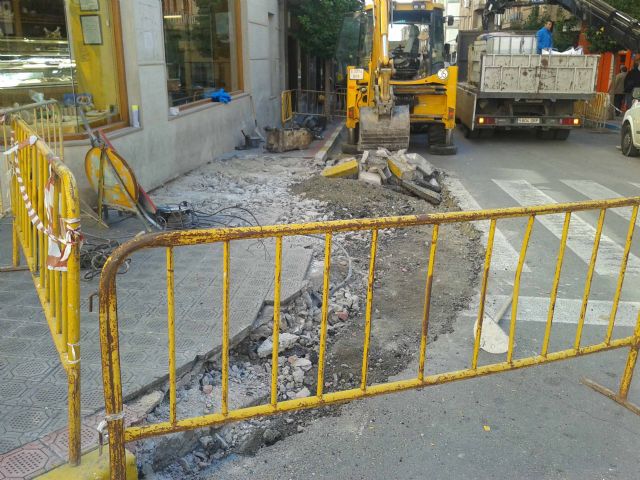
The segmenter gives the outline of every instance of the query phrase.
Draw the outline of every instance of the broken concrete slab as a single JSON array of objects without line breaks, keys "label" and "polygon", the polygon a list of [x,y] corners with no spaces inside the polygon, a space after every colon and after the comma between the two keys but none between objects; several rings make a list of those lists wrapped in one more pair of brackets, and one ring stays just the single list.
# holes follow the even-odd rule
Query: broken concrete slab
[{"label": "broken concrete slab", "polygon": [[403,154],[397,154],[390,156],[387,160],[387,165],[392,174],[399,179],[402,180],[410,181],[414,179],[416,175],[416,167],[408,162]]},{"label": "broken concrete slab", "polygon": [[416,153],[411,153],[407,154],[404,154],[404,158],[411,164],[415,166],[421,173],[428,177],[433,177],[437,174],[437,170],[435,168],[430,162],[420,155]]},{"label": "broken concrete slab", "polygon": [[367,172],[363,171],[359,173],[358,179],[361,181],[375,185],[382,185],[382,180],[381,176],[377,173],[371,171]]},{"label": "broken concrete slab", "polygon": [[441,195],[433,191],[420,186],[413,182],[404,180],[401,180],[401,186],[410,192],[432,204],[437,205],[441,203],[442,199]]}]

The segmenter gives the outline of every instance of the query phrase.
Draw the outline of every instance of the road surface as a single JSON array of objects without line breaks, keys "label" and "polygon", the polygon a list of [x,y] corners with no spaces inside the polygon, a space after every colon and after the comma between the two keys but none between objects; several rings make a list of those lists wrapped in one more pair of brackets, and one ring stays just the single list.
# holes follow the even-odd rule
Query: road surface
[{"label": "road surface", "polygon": [[[585,375],[610,387],[617,386],[628,352],[621,350],[554,364],[361,401],[343,407],[341,415],[316,420],[299,433],[269,447],[262,448],[255,457],[229,457],[208,478],[243,479],[288,479],[328,478],[363,479],[625,479],[638,478],[637,452],[640,430],[640,418],[582,385],[579,380]],[[527,133],[499,135],[490,140],[469,141],[458,135],[459,154],[454,157],[430,157],[430,161],[449,172],[448,184],[464,209],[492,208],[640,195],[640,159],[624,158],[616,148],[617,134],[576,131],[567,142],[541,141]],[[536,218],[526,261],[519,305],[516,357],[535,355],[540,350],[549,302],[549,297],[564,218],[560,216]],[[599,212],[573,214],[553,331],[552,348],[569,348],[573,344]],[[592,285],[582,344],[599,343],[606,329],[631,214],[630,208],[607,213]],[[499,221],[488,294],[490,312],[495,312],[510,293],[526,220]],[[441,337],[428,348],[428,372],[443,372],[467,366],[471,348],[475,304],[458,319],[455,332]],[[640,299],[640,238],[634,239],[615,332],[617,336],[628,335],[635,323]],[[630,399],[640,404],[640,378],[631,389]],[[501,361],[501,357],[482,354],[480,364]],[[411,150],[425,153],[419,137]],[[436,268],[434,295],[446,286],[438,285]],[[409,370],[400,379],[416,375]],[[506,327],[510,313],[501,322]],[[477,228],[488,230],[487,223]]]}]

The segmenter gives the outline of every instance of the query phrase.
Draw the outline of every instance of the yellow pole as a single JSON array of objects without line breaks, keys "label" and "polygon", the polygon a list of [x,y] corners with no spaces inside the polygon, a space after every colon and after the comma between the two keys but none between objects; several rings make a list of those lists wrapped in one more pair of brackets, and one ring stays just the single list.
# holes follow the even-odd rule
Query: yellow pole
[{"label": "yellow pole", "polygon": [[626,271],[627,264],[632,243],[635,226],[638,214],[638,206],[635,206],[632,211],[631,219],[630,219],[626,241],[615,293],[611,312],[605,340],[607,343],[611,341],[620,298]]},{"label": "yellow pole", "polygon": [[325,250],[323,278],[323,291],[321,320],[320,331],[320,338],[318,368],[318,376],[316,396],[321,400],[323,395],[324,381],[325,356],[326,346],[326,334],[328,318],[328,312],[330,281],[331,255],[332,237],[331,232],[325,234]]},{"label": "yellow pole", "polygon": [[272,350],[271,389],[271,404],[276,410],[278,399],[278,374],[279,340],[280,319],[281,285],[282,257],[282,237],[276,237],[275,258],[274,283],[274,306],[273,321],[272,344]]},{"label": "yellow pole", "polygon": [[577,350],[580,346],[585,319],[593,276],[595,269],[601,236],[605,219],[606,209],[601,209],[594,242],[592,253],[588,270],[587,278],[585,284],[583,299],[575,338],[574,347]]},{"label": "yellow pole", "polygon": [[223,243],[223,305],[222,360],[222,393],[221,406],[222,414],[225,415],[228,413],[228,394],[229,372],[229,281],[230,245],[228,240]]},{"label": "yellow pole", "polygon": [[477,369],[479,352],[480,348],[483,322],[485,309],[486,294],[488,285],[488,279],[490,270],[493,247],[496,227],[496,220],[492,219],[490,223],[490,227],[486,251],[483,277],[482,281],[479,306],[475,341],[471,369]]},{"label": "yellow pole", "polygon": [[365,390],[367,386],[368,363],[371,331],[371,320],[373,293],[373,290],[375,278],[375,268],[378,239],[378,230],[374,229],[372,232],[370,257],[366,304],[365,315],[365,336],[364,340],[362,364],[361,383],[361,389]]},{"label": "yellow pole", "polygon": [[556,266],[550,300],[550,305],[548,313],[541,355],[546,356],[548,351],[552,326],[557,298],[558,291],[561,274],[566,247],[571,216],[569,211],[565,216],[562,234]]},{"label": "yellow pole", "polygon": [[435,224],[433,228],[431,245],[430,248],[430,253],[425,290],[425,297],[423,307],[423,312],[421,336],[421,342],[419,356],[419,366],[418,377],[421,382],[424,378],[424,372],[426,356],[426,351],[431,299],[434,268],[436,256],[439,231],[439,225]]},{"label": "yellow pole", "polygon": [[168,336],[169,362],[169,379],[170,399],[169,397],[170,422],[175,425],[177,418],[176,384],[175,343],[175,317],[174,272],[174,256],[172,247],[168,247],[166,250],[167,289]]},{"label": "yellow pole", "polygon": [[516,326],[517,315],[519,295],[521,276],[530,239],[535,219],[535,215],[531,215],[529,218],[522,245],[515,277],[513,293],[511,320],[510,325],[509,340],[507,356],[507,362],[511,363],[513,360]]}]

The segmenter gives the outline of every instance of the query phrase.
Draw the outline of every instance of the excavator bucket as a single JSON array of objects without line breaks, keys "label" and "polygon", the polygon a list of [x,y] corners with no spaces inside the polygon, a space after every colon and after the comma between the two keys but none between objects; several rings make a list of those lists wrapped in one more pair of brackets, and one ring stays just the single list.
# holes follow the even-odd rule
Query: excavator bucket
[{"label": "excavator bucket", "polygon": [[368,107],[360,109],[360,120],[359,127],[360,135],[358,147],[359,150],[374,150],[383,147],[390,151],[405,149],[409,148],[410,128],[410,114],[408,105],[394,107],[391,116],[387,117],[378,115],[373,109]]}]

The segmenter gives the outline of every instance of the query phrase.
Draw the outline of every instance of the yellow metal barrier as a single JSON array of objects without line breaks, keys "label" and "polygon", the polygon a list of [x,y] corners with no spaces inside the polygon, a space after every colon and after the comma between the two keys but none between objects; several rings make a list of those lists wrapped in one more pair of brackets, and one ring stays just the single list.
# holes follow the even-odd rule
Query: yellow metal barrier
[{"label": "yellow metal barrier", "polygon": [[293,119],[292,102],[292,90],[287,90],[282,92],[281,97],[281,119],[282,127],[285,128],[289,122]]},{"label": "yellow metal barrier", "polygon": [[325,116],[331,118],[346,118],[346,89],[341,89],[327,93],[326,91],[313,90],[287,90],[282,92],[281,99],[281,119],[283,127],[296,115],[317,116]]},{"label": "yellow metal barrier", "polygon": [[[429,386],[537,365],[620,348],[630,349],[619,392],[615,393],[598,386],[594,387],[638,413],[638,408],[629,404],[627,397],[640,345],[640,314],[633,334],[624,338],[613,338],[613,332],[640,202],[640,197],[540,206],[437,214],[260,227],[154,233],[133,240],[119,247],[105,264],[100,283],[100,328],[104,390],[109,436],[111,479],[125,479],[125,443],[156,435],[160,435],[285,412],[313,408],[367,397]],[[229,299],[230,243],[237,240],[275,238],[273,345],[278,346],[283,238],[291,236],[324,234],[325,244],[323,291],[316,395],[307,398],[278,401],[278,347],[272,349],[270,402],[261,405],[229,410]],[[169,351],[169,421],[125,428],[119,350],[119,328],[117,312],[116,277],[120,266],[134,252],[149,248],[164,248],[166,252],[166,270]],[[174,250],[181,246],[223,243],[222,346],[222,379],[221,408],[219,412],[192,418],[178,418],[176,394],[174,265]],[[427,271],[418,366],[415,378],[372,385],[368,383],[368,363],[371,329],[374,276],[379,229],[412,227],[432,224],[433,230]],[[432,288],[441,225],[473,221],[490,221],[490,227],[481,287],[475,341],[468,369],[425,375],[425,366]],[[361,383],[359,388],[330,392],[324,392],[324,382],[332,244],[333,234],[354,231],[371,231],[371,244],[366,303]],[[514,358],[521,276],[529,243],[537,216],[564,213],[564,225],[556,264],[544,337],[539,354],[523,358]],[[516,271],[512,297],[508,350],[505,361],[478,366],[486,296],[496,227],[499,219],[524,218],[528,220]],[[599,218],[573,346],[565,350],[549,351],[555,306],[569,231],[572,212],[598,210]],[[601,342],[585,345],[582,336],[595,266],[607,208],[633,207],[615,293],[606,333]]]},{"label": "yellow metal barrier", "polygon": [[74,176],[62,162],[63,146],[59,111],[56,102],[45,102],[17,109],[0,111],[5,151],[1,161],[7,164],[11,172],[11,210],[13,218],[12,239],[12,266],[1,270],[8,271],[20,269],[20,247],[32,276],[54,342],[68,377],[69,464],[79,464],[81,419],[80,400],[80,335],[79,232],[80,212],[78,191]]},{"label": "yellow metal barrier", "polygon": [[591,100],[576,102],[575,114],[583,118],[583,124],[589,127],[596,128],[605,128],[605,123],[613,118],[614,111],[614,107],[611,101],[611,96],[609,93],[599,92]]}]

